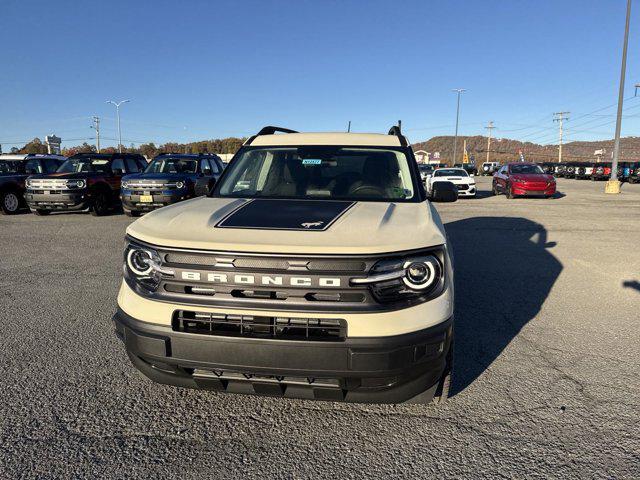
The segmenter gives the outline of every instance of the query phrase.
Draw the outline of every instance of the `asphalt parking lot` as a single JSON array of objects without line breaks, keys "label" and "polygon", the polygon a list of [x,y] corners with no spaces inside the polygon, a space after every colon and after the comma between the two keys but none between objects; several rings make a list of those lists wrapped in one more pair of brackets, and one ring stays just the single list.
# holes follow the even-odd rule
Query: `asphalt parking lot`
[{"label": "asphalt parking lot", "polygon": [[453,396],[445,406],[341,404],[228,395],[179,389],[153,384],[134,371],[113,331],[111,320],[121,273],[121,251],[125,227],[132,221],[123,215],[96,218],[87,214],[21,215],[0,218],[0,323],[2,327],[0,357],[0,478],[39,477],[180,478],[440,477],[640,478],[640,185],[625,185],[620,196],[604,196],[604,183],[560,179],[557,199],[510,199],[488,196],[489,179],[479,178],[481,197],[437,206],[445,222],[456,262],[456,346]]}]

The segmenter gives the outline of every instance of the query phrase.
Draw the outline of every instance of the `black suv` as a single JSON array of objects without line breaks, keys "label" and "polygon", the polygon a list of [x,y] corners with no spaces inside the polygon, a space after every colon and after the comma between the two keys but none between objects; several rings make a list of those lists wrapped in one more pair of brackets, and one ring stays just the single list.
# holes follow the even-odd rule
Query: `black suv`
[{"label": "black suv", "polygon": [[27,178],[25,198],[31,210],[38,215],[46,215],[53,211],[76,211],[89,210],[92,215],[99,216],[107,214],[111,209],[119,205],[120,184],[123,174],[140,172],[146,168],[147,163],[143,155],[126,153],[118,154],[92,154],[76,154],[66,160],[54,174],[36,175]]},{"label": "black suv", "polygon": [[454,163],[454,168],[461,168],[465,170],[469,175],[477,175],[478,172],[477,168],[474,163],[456,163],[455,165]]},{"label": "black suv", "polygon": [[632,162],[629,167],[629,175],[628,179],[629,183],[640,183],[640,162]]},{"label": "black suv", "polygon": [[543,163],[538,163],[538,164],[546,174],[555,175],[556,171],[557,162],[541,162]]},{"label": "black suv", "polygon": [[22,208],[26,207],[26,203],[24,199],[25,185],[26,178],[30,175],[40,173],[52,173],[56,171],[66,158],[62,156],[54,155],[7,155],[0,157],[0,212],[8,215],[17,213]]},{"label": "black suv", "polygon": [[207,194],[220,176],[224,168],[222,161],[218,156],[209,154],[161,154],[154,158],[144,172],[125,176],[122,180],[121,198],[125,214],[132,216],[187,199]]}]

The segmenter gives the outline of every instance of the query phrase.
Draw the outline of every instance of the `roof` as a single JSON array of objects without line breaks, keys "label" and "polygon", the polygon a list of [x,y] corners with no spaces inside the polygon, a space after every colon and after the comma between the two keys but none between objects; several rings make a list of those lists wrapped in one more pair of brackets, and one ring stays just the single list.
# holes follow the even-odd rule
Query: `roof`
[{"label": "roof", "polygon": [[310,145],[336,145],[359,146],[391,146],[395,147],[402,146],[399,139],[396,135],[335,132],[318,132],[314,133],[291,133],[281,134],[259,135],[252,140],[251,146],[287,146]]}]

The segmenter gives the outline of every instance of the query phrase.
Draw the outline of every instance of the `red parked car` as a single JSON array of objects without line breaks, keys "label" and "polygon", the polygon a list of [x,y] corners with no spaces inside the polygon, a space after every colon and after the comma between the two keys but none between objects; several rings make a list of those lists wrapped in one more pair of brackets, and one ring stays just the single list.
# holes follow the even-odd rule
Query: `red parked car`
[{"label": "red parked car", "polygon": [[552,196],[556,193],[556,182],[553,175],[545,174],[541,167],[533,163],[517,162],[519,163],[511,163],[503,166],[493,175],[493,186],[492,190],[494,195],[504,193],[509,199],[519,196],[539,195],[548,198]]}]

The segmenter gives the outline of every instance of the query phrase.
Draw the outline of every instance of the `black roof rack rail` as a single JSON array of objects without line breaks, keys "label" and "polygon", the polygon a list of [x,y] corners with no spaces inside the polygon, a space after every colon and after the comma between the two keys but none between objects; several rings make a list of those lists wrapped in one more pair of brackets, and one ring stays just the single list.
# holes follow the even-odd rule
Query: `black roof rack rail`
[{"label": "black roof rack rail", "polygon": [[400,121],[398,125],[393,125],[390,129],[389,128],[388,135],[392,135],[397,136],[402,146],[407,146],[408,144],[406,139],[401,132]]},{"label": "black roof rack rail", "polygon": [[286,133],[299,133],[297,131],[281,127],[273,126],[265,126],[255,135],[249,138],[245,143],[245,145],[250,145],[257,136],[265,135],[269,135],[273,134],[277,132]]},{"label": "black roof rack rail", "polygon": [[288,133],[298,133],[297,131],[281,127],[273,126],[268,126],[264,127],[259,131],[257,135],[268,135],[273,134],[277,132]]}]

